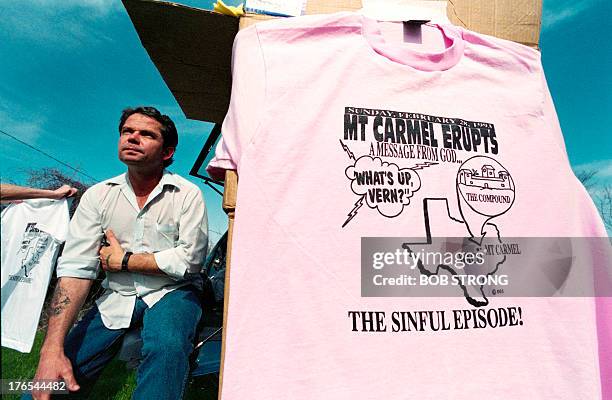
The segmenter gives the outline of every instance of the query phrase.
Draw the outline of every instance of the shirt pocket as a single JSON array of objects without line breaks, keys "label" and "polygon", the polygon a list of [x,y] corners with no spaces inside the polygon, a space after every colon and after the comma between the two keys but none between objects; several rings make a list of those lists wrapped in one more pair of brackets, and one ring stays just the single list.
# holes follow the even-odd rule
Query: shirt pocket
[{"label": "shirt pocket", "polygon": [[157,233],[157,244],[158,250],[164,250],[175,246],[178,240],[178,230],[175,224],[170,224],[156,223],[155,225]]}]

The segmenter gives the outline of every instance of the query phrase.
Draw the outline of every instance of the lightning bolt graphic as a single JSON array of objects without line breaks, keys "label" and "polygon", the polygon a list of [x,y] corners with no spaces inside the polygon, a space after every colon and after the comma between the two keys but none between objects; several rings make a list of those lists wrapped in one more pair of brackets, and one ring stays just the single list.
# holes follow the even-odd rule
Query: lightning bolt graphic
[{"label": "lightning bolt graphic", "polygon": [[342,228],[346,226],[356,215],[358,210],[362,207],[364,198],[365,198],[365,195],[363,195],[355,202],[355,206],[348,215],[350,217],[343,223]]},{"label": "lightning bolt graphic", "polygon": [[355,159],[354,155],[346,145],[339,139],[340,143],[342,147],[348,155],[351,160],[355,161]]},{"label": "lightning bolt graphic", "polygon": [[[355,207],[352,209],[348,215],[348,219],[346,220],[342,226],[342,228],[346,226],[356,215],[358,210],[362,207],[363,203],[362,205],[365,195],[362,195],[355,203]],[[355,157],[354,155],[347,146],[343,143],[341,139],[339,139],[341,145],[344,151],[348,154],[349,158],[353,161],[355,161]]]},{"label": "lightning bolt graphic", "polygon": [[413,167],[408,169],[417,170],[423,169],[425,168],[433,165],[437,165],[439,163],[430,162],[427,162],[423,163],[416,163],[418,164]]}]

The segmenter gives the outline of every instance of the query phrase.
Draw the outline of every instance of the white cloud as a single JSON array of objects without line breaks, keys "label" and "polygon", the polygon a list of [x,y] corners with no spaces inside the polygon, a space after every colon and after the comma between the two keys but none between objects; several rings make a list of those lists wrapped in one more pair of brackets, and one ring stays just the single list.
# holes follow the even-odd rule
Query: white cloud
[{"label": "white cloud", "polygon": [[3,13],[2,27],[9,33],[9,37],[13,40],[26,39],[49,46],[75,47],[84,43],[89,45],[102,42],[108,42],[112,40],[96,28],[96,21],[112,17],[122,10],[121,1],[111,0],[26,0],[7,3],[6,8]]},{"label": "white cloud", "polygon": [[21,0],[21,5],[29,4],[38,8],[43,8],[47,10],[66,11],[74,9],[79,9],[94,13],[94,15],[99,17],[107,15],[122,9],[122,6],[119,0],[51,0]]},{"label": "white cloud", "polygon": [[548,30],[560,24],[565,23],[579,16],[583,12],[602,0],[579,0],[574,2],[554,0],[544,0],[543,6],[542,25],[542,30]]},{"label": "white cloud", "polygon": [[[57,142],[67,143],[68,139],[48,131],[49,127],[48,121],[49,111],[43,108],[38,108],[30,109],[23,105],[0,94],[0,129],[13,136],[31,145],[38,147],[45,147],[45,141],[50,140]],[[16,141],[3,134],[2,137],[12,143],[17,143]],[[18,143],[17,147],[24,146]]]},{"label": "white cloud", "polygon": [[42,117],[22,119],[17,115],[11,113],[0,105],[0,121],[2,121],[0,128],[7,133],[16,137],[30,144],[35,144],[43,131],[43,126],[46,120]]}]

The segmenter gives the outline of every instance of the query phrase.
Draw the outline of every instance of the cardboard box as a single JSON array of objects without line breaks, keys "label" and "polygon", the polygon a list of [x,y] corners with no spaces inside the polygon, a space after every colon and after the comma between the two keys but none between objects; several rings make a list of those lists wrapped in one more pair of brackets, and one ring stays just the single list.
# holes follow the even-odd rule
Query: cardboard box
[{"label": "cardboard box", "polygon": [[[143,45],[188,119],[221,123],[229,106],[231,83],[231,51],[234,37],[239,29],[273,17],[261,15],[248,14],[240,19],[174,3],[152,0],[123,0],[124,5],[134,25]],[[452,23],[479,32],[514,41],[537,48],[541,22],[542,0],[450,0],[447,4],[447,14]],[[306,9],[307,14],[326,13],[357,10],[361,8],[361,0],[309,0]]]},{"label": "cardboard box", "polygon": [[[481,33],[517,42],[534,48],[538,48],[540,30],[541,26],[542,0],[456,0],[447,2],[447,16],[453,24]],[[355,11],[362,8],[361,0],[328,1],[320,0],[308,0],[306,14],[331,13],[341,11]],[[277,18],[268,16],[253,14],[248,14],[240,20],[240,29],[263,20]]]},{"label": "cardboard box", "polygon": [[517,42],[534,48],[538,48],[541,25],[542,7],[542,0],[457,0],[448,2],[447,15],[453,24],[481,33]]}]

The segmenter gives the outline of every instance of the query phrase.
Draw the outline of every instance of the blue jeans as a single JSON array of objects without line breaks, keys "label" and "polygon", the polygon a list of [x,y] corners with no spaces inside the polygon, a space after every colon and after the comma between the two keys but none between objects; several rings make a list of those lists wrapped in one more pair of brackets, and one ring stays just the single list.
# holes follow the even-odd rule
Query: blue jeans
[{"label": "blue jeans", "polygon": [[[194,337],[201,314],[201,305],[196,291],[191,285],[174,290],[167,294],[149,309],[143,299],[137,298],[132,316],[130,329],[142,325],[141,337],[143,342],[142,359],[137,371],[137,384],[132,398],[138,400],[179,399],[183,397],[189,371],[189,356],[193,348]],[[129,328],[113,330],[106,328],[103,323],[98,309],[95,305],[71,330],[67,336],[64,347],[66,357],[70,359],[75,377],[81,388],[74,396],[58,395],[57,398],[86,398],[93,385],[102,372],[103,368],[110,362],[120,349],[123,337]],[[21,399],[32,399],[28,393]]]}]

